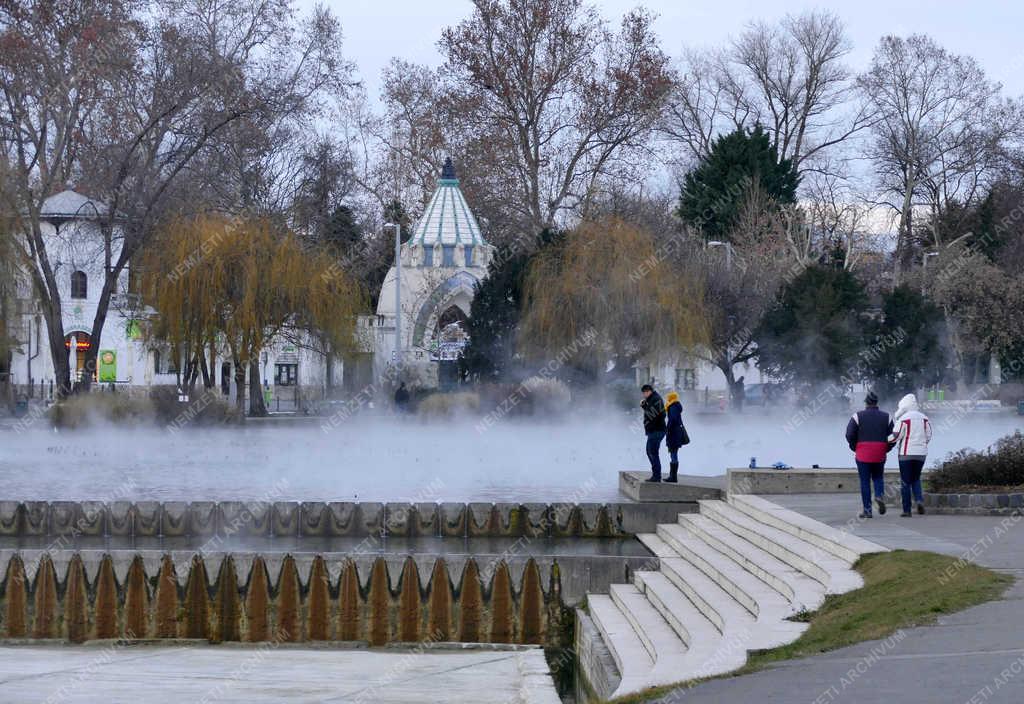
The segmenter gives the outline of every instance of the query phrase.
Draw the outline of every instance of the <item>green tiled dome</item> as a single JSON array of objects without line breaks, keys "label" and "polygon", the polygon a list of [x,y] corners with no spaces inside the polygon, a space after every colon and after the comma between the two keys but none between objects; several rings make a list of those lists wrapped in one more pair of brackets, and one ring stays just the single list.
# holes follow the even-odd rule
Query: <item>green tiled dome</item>
[{"label": "green tiled dome", "polygon": [[485,243],[476,219],[462,195],[452,162],[450,158],[445,162],[437,188],[420,220],[415,227],[413,238],[415,242],[426,245],[477,245]]}]

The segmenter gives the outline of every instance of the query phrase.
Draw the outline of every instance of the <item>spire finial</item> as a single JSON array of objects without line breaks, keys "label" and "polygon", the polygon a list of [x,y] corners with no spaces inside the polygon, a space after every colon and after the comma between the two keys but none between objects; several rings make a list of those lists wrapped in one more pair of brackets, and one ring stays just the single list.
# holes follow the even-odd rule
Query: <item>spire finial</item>
[{"label": "spire finial", "polygon": [[455,169],[451,157],[447,157],[442,168],[441,177],[442,180],[457,180]]}]

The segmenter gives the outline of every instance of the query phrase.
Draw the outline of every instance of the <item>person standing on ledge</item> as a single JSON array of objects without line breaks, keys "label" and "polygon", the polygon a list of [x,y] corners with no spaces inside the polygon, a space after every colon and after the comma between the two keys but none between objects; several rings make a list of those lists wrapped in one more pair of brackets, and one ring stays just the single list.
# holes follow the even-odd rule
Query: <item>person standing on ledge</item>
[{"label": "person standing on ledge", "polygon": [[896,431],[890,438],[889,448],[897,447],[901,481],[902,517],[911,517],[911,493],[919,514],[925,514],[921,476],[932,434],[932,429],[929,418],[919,410],[918,403],[915,395],[911,393],[904,396],[900,401],[894,416],[895,420],[898,424]]},{"label": "person standing on ledge", "polygon": [[401,382],[394,395],[394,403],[395,409],[400,413],[405,413],[408,409],[410,395],[406,387],[406,382]]},{"label": "person standing on ledge", "polygon": [[678,457],[678,449],[689,442],[682,418],[682,407],[678,393],[673,391],[666,394],[666,413],[667,417],[666,430],[666,443],[670,456],[670,472],[665,481],[671,483],[678,483],[677,474],[679,466]]},{"label": "person standing on ledge", "polygon": [[865,400],[865,409],[853,414],[847,426],[845,436],[850,448],[854,452],[859,476],[863,511],[858,518],[872,518],[871,490],[873,483],[876,502],[880,516],[887,512],[884,500],[884,467],[894,424],[889,414],[878,409],[878,399],[874,391],[868,391]]},{"label": "person standing on ledge", "polygon": [[641,388],[643,399],[641,404],[646,441],[646,452],[651,465],[652,475],[646,482],[661,482],[660,445],[666,434],[665,409],[663,401],[650,384],[644,384]]}]

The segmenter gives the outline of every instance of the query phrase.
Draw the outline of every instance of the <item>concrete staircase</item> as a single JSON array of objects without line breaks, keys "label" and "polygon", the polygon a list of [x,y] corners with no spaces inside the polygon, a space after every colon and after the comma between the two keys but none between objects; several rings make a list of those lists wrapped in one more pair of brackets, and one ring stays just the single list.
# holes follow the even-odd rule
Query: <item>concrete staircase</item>
[{"label": "concrete staircase", "polygon": [[604,692],[612,699],[649,688],[735,671],[746,662],[748,651],[777,647],[796,640],[808,625],[790,618],[819,608],[828,594],[844,593],[863,585],[859,574],[850,567],[862,554],[887,551],[884,547],[843,532],[753,495],[730,495],[727,501],[700,500],[700,514],[680,514],[677,523],[658,525],[656,533],[637,536],[658,559],[657,569],[635,571],[632,584],[612,584],[609,594],[588,594],[588,613],[620,676],[612,690]]}]

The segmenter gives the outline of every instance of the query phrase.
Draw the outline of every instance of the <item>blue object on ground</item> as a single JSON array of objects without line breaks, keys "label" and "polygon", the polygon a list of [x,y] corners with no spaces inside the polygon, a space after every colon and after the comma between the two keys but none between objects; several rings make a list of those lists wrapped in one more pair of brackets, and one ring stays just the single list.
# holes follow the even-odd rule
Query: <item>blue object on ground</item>
[{"label": "blue object on ground", "polygon": [[785,463],[780,461],[773,464],[772,467],[778,470],[784,470],[789,469],[792,467]]}]

